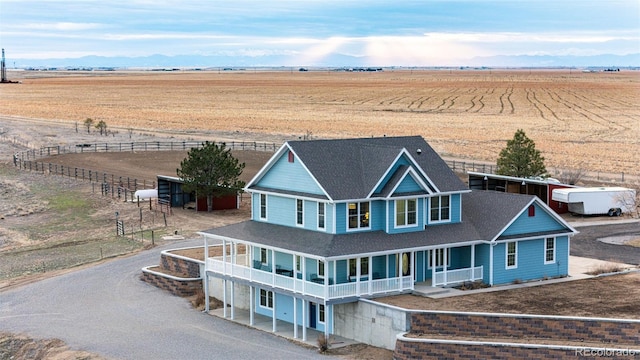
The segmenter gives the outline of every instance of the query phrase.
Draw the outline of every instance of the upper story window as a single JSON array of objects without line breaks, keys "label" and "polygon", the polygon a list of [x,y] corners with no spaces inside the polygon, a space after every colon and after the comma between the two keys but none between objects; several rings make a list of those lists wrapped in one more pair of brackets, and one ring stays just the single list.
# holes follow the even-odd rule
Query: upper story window
[{"label": "upper story window", "polygon": [[355,202],[353,203],[348,203],[348,229],[354,229],[369,228],[370,226],[369,220],[370,220],[370,202]]},{"label": "upper story window", "polygon": [[396,210],[396,226],[408,226],[417,224],[417,199],[407,199],[405,200],[395,200]]},{"label": "upper story window", "polygon": [[450,220],[450,195],[444,196],[438,196],[430,198],[430,218],[431,222],[442,222]]},{"label": "upper story window", "polygon": [[267,195],[265,194],[260,194],[259,205],[260,219],[266,219],[267,217]]},{"label": "upper story window", "polygon": [[325,263],[322,261],[318,260],[318,269],[317,274],[318,278],[324,278],[325,274]]},{"label": "upper story window", "polygon": [[261,248],[260,251],[260,262],[263,264],[267,264],[268,262],[268,250],[265,248]]},{"label": "upper story window", "polygon": [[325,229],[325,203],[321,202],[318,202],[318,228],[321,229]]},{"label": "upper story window", "polygon": [[302,226],[304,223],[304,201],[301,199],[297,199],[296,202],[296,225]]}]

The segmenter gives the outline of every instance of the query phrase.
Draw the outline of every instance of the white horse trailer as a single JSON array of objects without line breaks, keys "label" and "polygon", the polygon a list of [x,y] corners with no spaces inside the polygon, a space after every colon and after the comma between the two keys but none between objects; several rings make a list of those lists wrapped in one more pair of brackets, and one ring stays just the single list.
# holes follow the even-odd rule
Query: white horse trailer
[{"label": "white horse trailer", "polygon": [[620,187],[579,187],[577,188],[566,188],[554,189],[552,192],[552,200],[564,203],[567,203],[569,212],[584,215],[599,215],[606,214],[610,216],[619,216],[624,213],[632,212],[636,206],[636,191],[632,189]]}]

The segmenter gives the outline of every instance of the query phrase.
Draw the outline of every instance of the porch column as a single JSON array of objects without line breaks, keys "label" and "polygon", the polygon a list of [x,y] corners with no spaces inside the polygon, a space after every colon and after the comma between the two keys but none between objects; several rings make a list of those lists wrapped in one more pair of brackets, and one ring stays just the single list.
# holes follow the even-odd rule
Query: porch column
[{"label": "porch column", "polygon": [[[306,258],[303,256],[301,256],[300,261],[301,261],[302,283],[302,288],[301,290],[304,295],[306,292]],[[303,305],[303,315],[305,310]]]},{"label": "porch column", "polygon": [[356,296],[360,296],[360,285],[361,271],[360,267],[361,263],[359,256],[357,259],[356,257]]},{"label": "porch column", "polygon": [[231,320],[235,320],[235,293],[234,288],[235,290],[234,281],[230,281],[230,292],[231,300],[230,298],[231,305],[230,309],[231,313]]},{"label": "porch column", "polygon": [[[275,285],[276,264],[275,259],[275,251],[273,250],[271,250],[271,267],[272,279],[271,277],[272,283],[270,284]],[[275,296],[274,299],[275,300]],[[275,303],[275,301],[273,302]]]},{"label": "porch column", "polygon": [[272,317],[272,331],[275,333],[277,330],[277,325],[276,308],[277,304],[276,303],[276,293],[272,291],[273,300]]},{"label": "porch column", "polygon": [[403,268],[403,252],[399,253],[398,270],[398,274],[399,281],[398,290],[401,291],[402,291],[402,286]]},{"label": "porch column", "polygon": [[475,244],[472,244],[471,247],[471,275],[472,281],[475,281],[475,269],[474,271],[475,265]]},{"label": "porch column", "polygon": [[432,268],[431,266],[432,272],[432,287],[436,287],[436,249],[432,249],[431,252],[431,260]]},{"label": "porch column", "polygon": [[493,249],[494,245],[497,245],[493,242],[491,242],[489,246],[490,246],[490,254],[489,265],[490,269],[489,270],[489,285],[492,286],[493,286],[493,261],[494,253]]},{"label": "porch column", "polygon": [[416,258],[415,253],[415,251],[412,251],[411,254],[409,271],[412,277],[411,285],[410,287],[413,291],[414,287],[414,282],[417,281],[416,271],[414,269],[418,270],[417,269],[415,258]]},{"label": "porch column", "polygon": [[226,255],[226,241],[224,238],[222,241],[222,247],[223,273],[225,275],[227,275],[227,270],[226,272],[227,267],[226,260],[227,260]]},{"label": "porch column", "polygon": [[250,289],[250,293],[249,316],[250,326],[254,326],[255,324],[254,312],[255,308],[255,294],[256,294],[254,286],[250,286],[249,289]]},{"label": "porch column", "polygon": [[329,319],[328,315],[329,311],[327,304],[326,306],[326,301],[323,302],[324,310],[325,323],[324,330],[324,334],[325,338],[327,341],[328,343],[329,337]]},{"label": "porch column", "polygon": [[[293,335],[294,339],[297,339],[298,337],[298,333],[297,314],[297,299],[294,295],[293,300],[293,327],[294,325],[293,331]],[[295,262],[294,265],[295,267]]]},{"label": "porch column", "polygon": [[448,259],[448,254],[449,248],[445,247],[443,251],[443,262],[443,279],[445,286],[448,282],[447,275]]},{"label": "porch column", "polygon": [[210,309],[209,292],[209,286],[207,266],[208,262],[209,255],[208,246],[208,237],[204,236],[204,259],[205,263],[204,280],[205,305],[205,310],[204,308],[205,313],[209,313]]},{"label": "porch column", "polygon": [[373,293],[372,288],[373,288],[372,284],[373,278],[372,256],[369,256],[368,259],[368,272],[369,276],[368,293],[371,295]]},{"label": "porch column", "polygon": [[223,279],[223,318],[226,318],[227,316],[227,280],[225,279]]},{"label": "porch column", "polygon": [[302,339],[303,341],[307,341],[307,308],[308,304],[307,301],[303,297],[302,302]]}]

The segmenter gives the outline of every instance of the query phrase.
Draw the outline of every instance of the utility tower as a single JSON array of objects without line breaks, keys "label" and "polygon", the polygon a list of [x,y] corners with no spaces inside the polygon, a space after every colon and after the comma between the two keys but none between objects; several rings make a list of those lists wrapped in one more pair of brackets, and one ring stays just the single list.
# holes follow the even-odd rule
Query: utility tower
[{"label": "utility tower", "polygon": [[0,81],[3,83],[7,82],[6,74],[5,59],[5,53],[4,48],[2,48],[2,52],[1,69],[1,79]]},{"label": "utility tower", "polygon": [[4,48],[2,48],[2,57],[0,67],[1,67],[0,82],[1,83],[19,83],[18,81],[14,81],[8,80],[6,75],[5,54]]}]

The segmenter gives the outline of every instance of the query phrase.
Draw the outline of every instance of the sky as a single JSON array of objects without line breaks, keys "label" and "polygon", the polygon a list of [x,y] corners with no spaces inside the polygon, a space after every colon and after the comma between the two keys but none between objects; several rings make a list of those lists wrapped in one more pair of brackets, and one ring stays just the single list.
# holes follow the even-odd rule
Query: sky
[{"label": "sky", "polygon": [[269,56],[277,56],[289,65],[321,63],[334,56],[362,57],[372,64],[383,66],[434,66],[457,65],[476,57],[529,55],[566,56],[590,56],[604,54],[624,55],[640,53],[640,0],[426,0],[421,1],[399,0],[389,1],[365,0],[212,0],[206,1],[98,0],[0,0],[0,44],[12,58],[25,59],[77,58],[90,55],[110,57],[141,57],[159,54],[170,56],[217,56],[260,59]]}]

